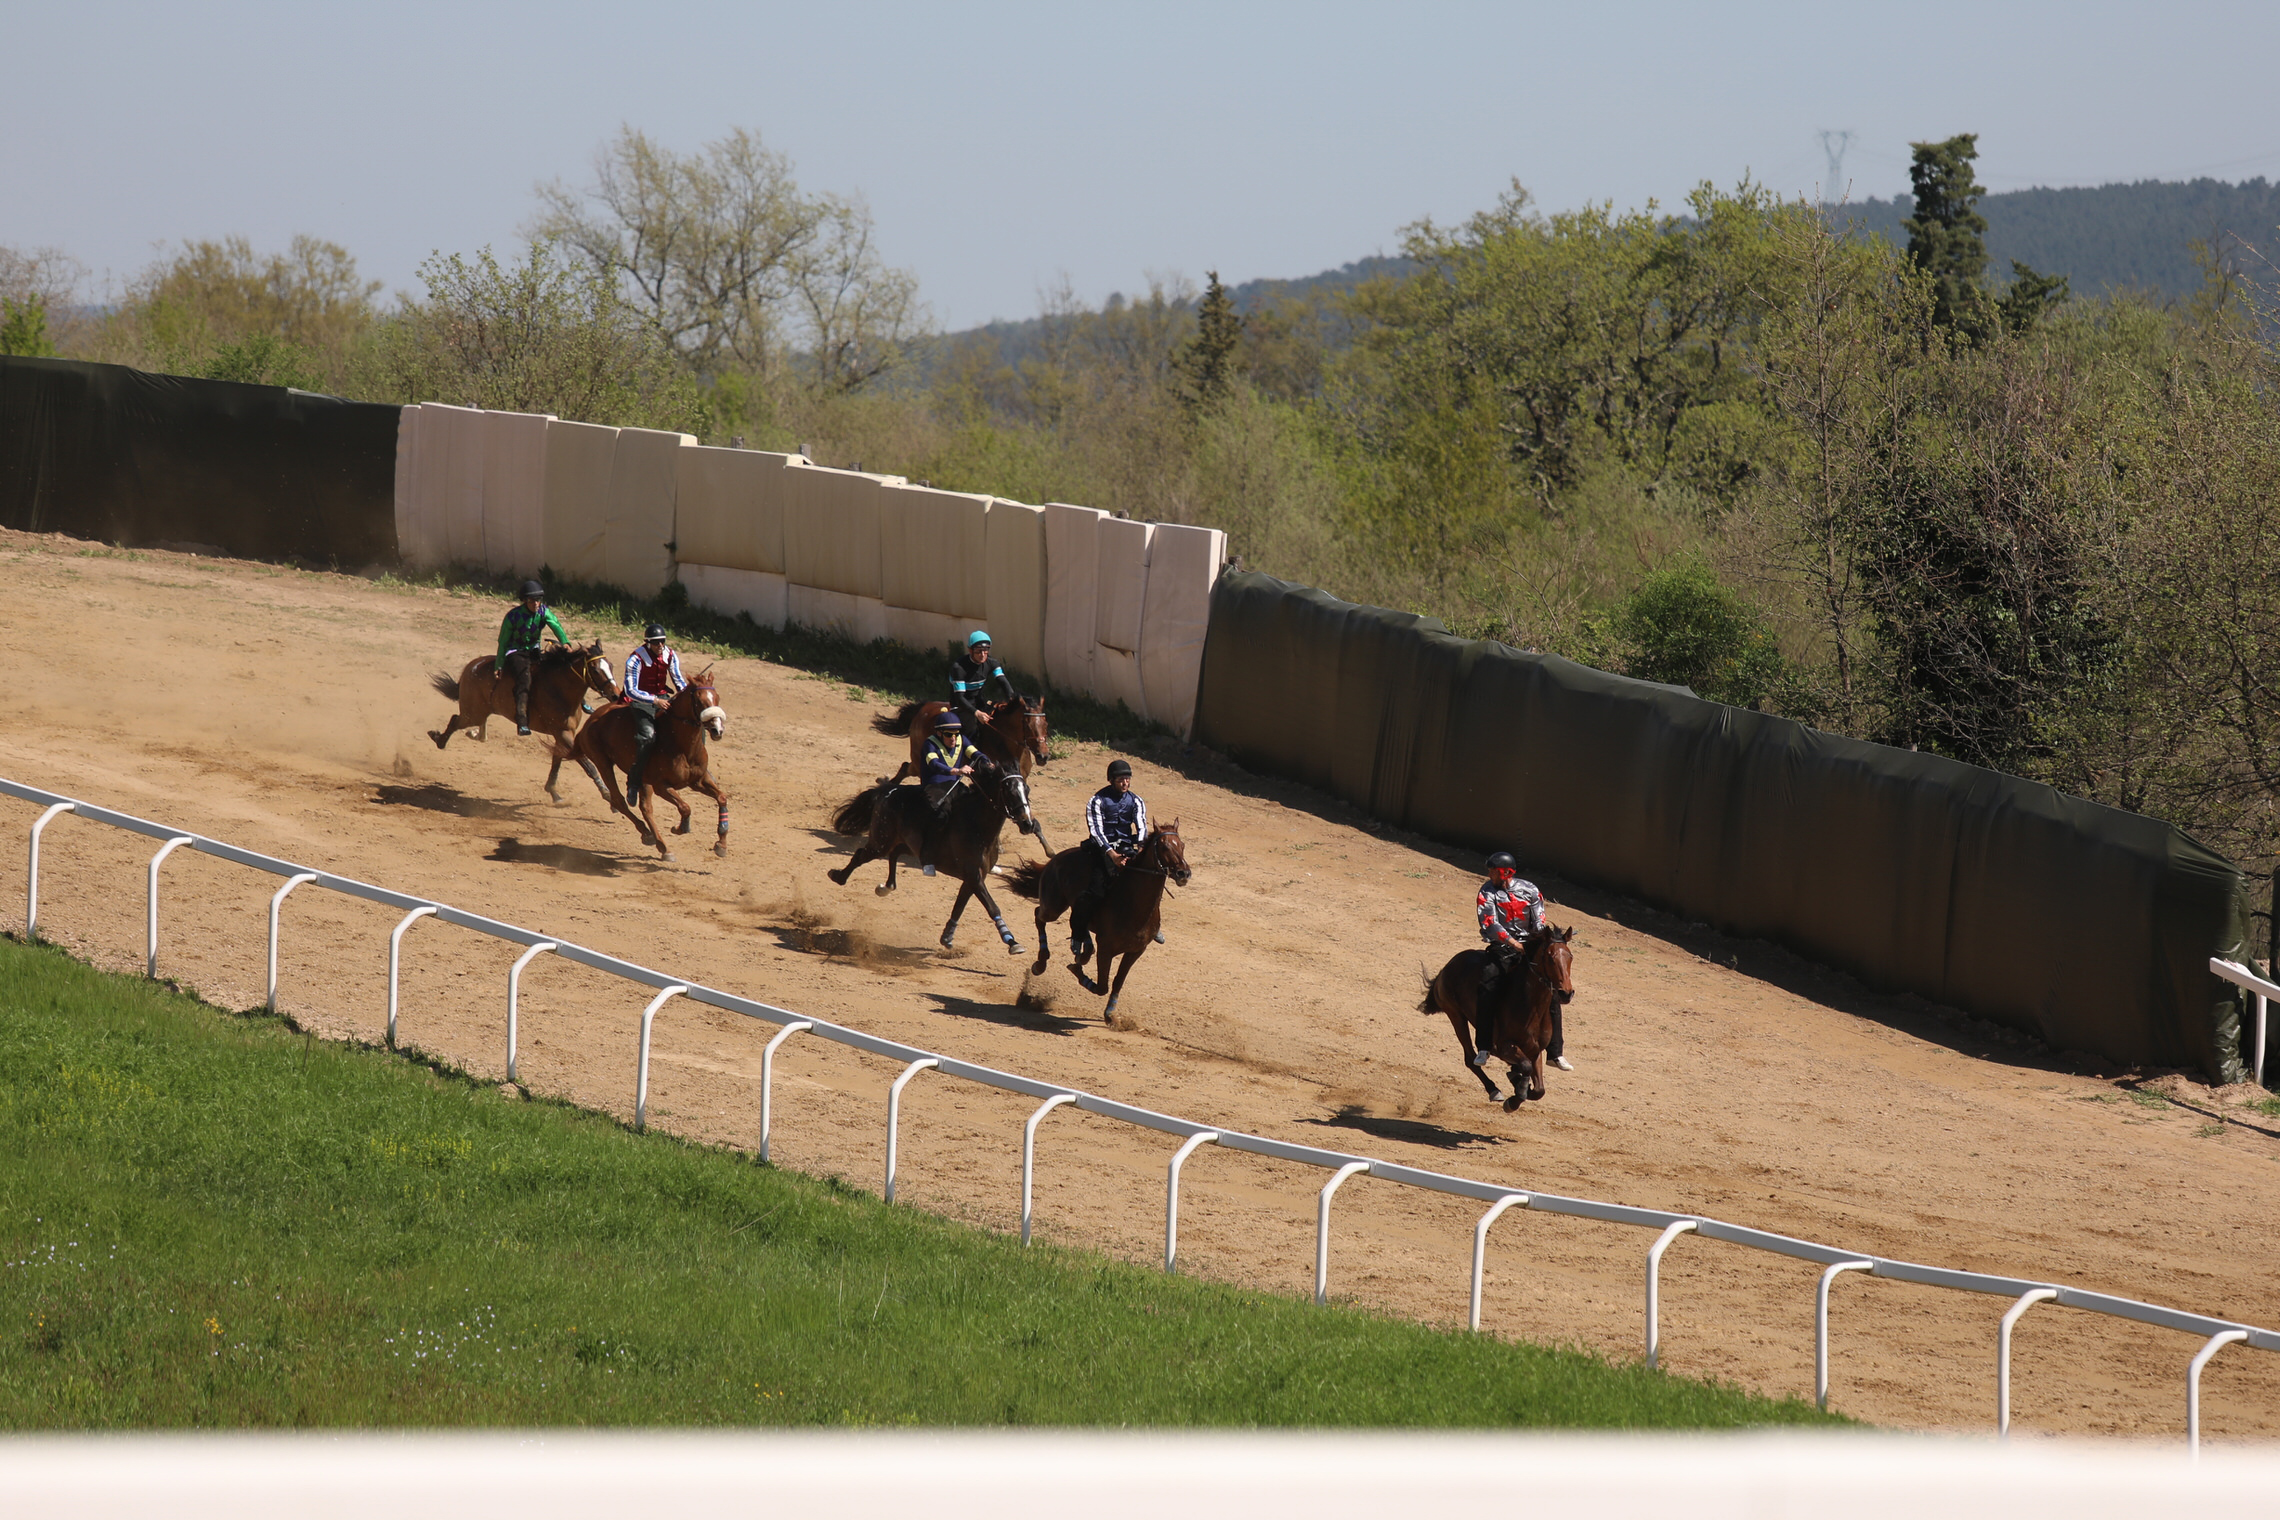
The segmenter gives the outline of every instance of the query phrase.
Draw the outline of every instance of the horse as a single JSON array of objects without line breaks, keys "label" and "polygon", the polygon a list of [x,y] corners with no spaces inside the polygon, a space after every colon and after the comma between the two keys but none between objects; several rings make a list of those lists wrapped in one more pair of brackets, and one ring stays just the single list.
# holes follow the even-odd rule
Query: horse
[{"label": "horse", "polygon": [[[1022,697],[1017,700],[1002,700],[982,710],[985,724],[967,737],[973,745],[1003,767],[1018,767],[1025,780],[1033,773],[1033,765],[1050,763],[1049,731],[1042,697]],[[873,716],[872,729],[880,734],[909,737],[911,755],[892,780],[898,782],[919,771],[925,748],[940,715],[952,707],[945,701],[904,703],[894,714]]]},{"label": "horse", "polygon": [[904,786],[885,780],[857,794],[835,811],[830,825],[837,833],[863,836],[863,842],[844,866],[828,873],[835,884],[845,886],[854,870],[874,859],[886,859],[889,876],[875,891],[881,897],[896,889],[899,858],[906,850],[921,867],[934,867],[960,880],[960,891],[938,941],[946,951],[952,948],[959,920],[969,899],[978,897],[1011,955],[1023,952],[985,884],[996,863],[1002,826],[1010,818],[1024,835],[1037,830],[1021,772],[983,756],[977,759],[971,779],[958,784],[946,813],[937,814],[919,786]]},{"label": "horse", "polygon": [[[1177,820],[1154,828],[1135,857],[1116,874],[1087,926],[1098,961],[1098,981],[1087,976],[1081,956],[1072,960],[1070,968],[1089,993],[1109,995],[1102,1017],[1112,1022],[1124,980],[1161,928],[1161,906],[1167,880],[1186,887],[1191,877]],[[1090,880],[1093,868],[1086,847],[1080,846],[1056,854],[1046,865],[1023,862],[1008,879],[1012,892],[1039,902],[1035,915],[1040,946],[1031,974],[1044,973],[1050,958],[1047,925],[1068,909]],[[1107,971],[1111,958],[1122,955],[1112,984]]]},{"label": "horse", "polygon": [[[528,714],[533,733],[543,737],[553,762],[544,789],[557,805],[564,803],[556,785],[562,762],[572,757],[574,736],[585,717],[583,694],[589,690],[612,702],[620,696],[598,641],[589,646],[551,646],[540,653],[533,677]],[[486,738],[489,717],[514,717],[514,681],[512,675],[495,670],[496,657],[479,657],[467,663],[457,680],[440,671],[430,676],[432,689],[461,705],[442,731],[427,731],[440,751],[456,731],[471,730],[478,741]]]},{"label": "horse", "polygon": [[638,746],[634,715],[629,703],[600,710],[578,731],[574,748],[613,810],[634,822],[644,845],[654,845],[665,862],[676,859],[654,825],[652,793],[661,793],[680,812],[676,835],[691,832],[691,809],[677,792],[690,787],[714,799],[719,814],[714,855],[726,857],[729,802],[710,769],[707,739],[720,739],[725,733],[726,718],[709,667],[695,675],[658,713],[656,738],[645,767],[638,815],[621,794],[614,771],[631,772]]},{"label": "horse", "polygon": [[[1438,975],[1429,979],[1418,1012],[1446,1014],[1458,1038],[1468,1068],[1483,1085],[1491,1102],[1502,1099],[1505,1112],[1515,1112],[1525,1100],[1545,1098],[1544,1058],[1560,1026],[1559,1009],[1573,1000],[1571,928],[1549,928],[1532,943],[1520,966],[1505,976],[1493,994],[1493,1006],[1483,1010],[1478,1004],[1480,982],[1492,959],[1487,949],[1469,949],[1452,956]],[[1492,1055],[1506,1062],[1515,1091],[1506,1099],[1484,1068]],[[1476,1051],[1475,1032],[1483,1039]]]}]

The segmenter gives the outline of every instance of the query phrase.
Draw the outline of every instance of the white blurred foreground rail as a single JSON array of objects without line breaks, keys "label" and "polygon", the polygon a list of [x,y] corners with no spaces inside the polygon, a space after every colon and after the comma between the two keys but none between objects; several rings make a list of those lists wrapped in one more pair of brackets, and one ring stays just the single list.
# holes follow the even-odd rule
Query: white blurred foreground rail
[{"label": "white blurred foreground rail", "polygon": [[[1698,1216],[1576,1198],[1468,1179],[1216,1127],[950,1057],[707,987],[464,910],[296,864],[0,777],[0,794],[45,807],[30,832],[25,931],[37,938],[42,835],[61,816],[101,824],[163,841],[150,872],[148,967],[157,974],[157,862],[182,845],[286,880],[269,903],[268,1007],[277,1008],[277,947],[285,895],[304,883],[391,908],[401,915],[389,939],[387,1008],[389,1044],[394,1045],[403,931],[422,915],[526,948],[508,975],[506,1069],[513,1074],[520,972],[536,953],[550,953],[656,992],[640,1016],[633,1107],[635,1129],[645,1125],[651,1025],[661,1005],[676,995],[779,1027],[764,1055],[758,1156],[768,1158],[774,1054],[787,1035],[797,1032],[904,1063],[887,1099],[884,1198],[893,1202],[901,1093],[922,1070],[1042,1100],[1068,1102],[1088,1113],[1182,1138],[1167,1168],[1164,1267],[1176,1270],[1179,1191],[1183,1163],[1204,1144],[1315,1167],[1334,1174],[1318,1200],[1316,1301],[1328,1298],[1330,1196],[1347,1177],[1362,1176],[1469,1199],[1489,1206],[1475,1229],[1471,1268],[1471,1325],[1479,1329],[1484,1249],[1488,1225],[1513,1206],[1658,1231],[1645,1257],[1644,1357],[1652,1367],[1659,1353],[1659,1270],[1663,1253],[1685,1234],[1885,1279],[2010,1299],[1996,1333],[1998,1435],[2009,1434],[2011,1329],[2025,1309],[2043,1301],[2177,1331],[2201,1342],[2183,1366],[2186,1447],[2197,1456],[2200,1443],[2200,1378],[2209,1359],[2232,1342],[2280,1352],[2279,1331],[2048,1282],[1947,1269],[1855,1252]],[[1816,1285],[1816,1397],[1827,1407],[1830,1339],[1827,1293],[1833,1270]],[[1036,1123],[1054,1104],[1034,1112],[1023,1133],[1022,1237],[1028,1241]],[[1514,1493],[1528,1494],[1536,1475],[1513,1473]]]}]

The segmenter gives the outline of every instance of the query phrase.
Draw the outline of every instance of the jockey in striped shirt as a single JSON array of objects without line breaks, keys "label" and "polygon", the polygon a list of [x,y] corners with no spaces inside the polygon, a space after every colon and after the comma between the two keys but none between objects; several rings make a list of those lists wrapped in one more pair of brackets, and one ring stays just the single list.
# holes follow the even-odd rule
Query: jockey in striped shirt
[{"label": "jockey in striped shirt", "polygon": [[[1132,789],[1132,768],[1126,760],[1116,759],[1107,768],[1107,785],[1093,795],[1086,807],[1088,838],[1084,847],[1093,869],[1092,879],[1073,904],[1071,918],[1072,953],[1080,960],[1091,953],[1089,923],[1117,874],[1136,857],[1149,835],[1146,803]],[[1160,931],[1155,940],[1163,943]]]},{"label": "jockey in striped shirt", "polygon": [[665,627],[652,622],[645,628],[644,641],[629,654],[625,667],[624,696],[633,711],[637,743],[636,757],[627,777],[628,797],[638,805],[645,765],[656,740],[656,719],[686,684],[677,654],[669,648]]}]

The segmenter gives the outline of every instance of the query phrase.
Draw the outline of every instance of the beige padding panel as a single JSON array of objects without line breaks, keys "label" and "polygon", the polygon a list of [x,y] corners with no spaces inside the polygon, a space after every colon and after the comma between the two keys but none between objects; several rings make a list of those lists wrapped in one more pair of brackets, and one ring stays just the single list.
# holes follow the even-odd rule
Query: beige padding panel
[{"label": "beige padding panel", "polygon": [[394,515],[398,556],[406,567],[419,570],[433,569],[445,563],[441,535],[429,509],[433,499],[421,475],[422,408],[414,404],[400,409],[393,493]]},{"label": "beige padding panel", "polygon": [[484,414],[477,410],[436,404],[422,404],[434,424],[439,445],[439,512],[443,526],[446,559],[451,564],[481,568],[487,567],[483,522],[484,446]]},{"label": "beige padding panel", "polygon": [[483,412],[479,416],[482,449],[484,566],[493,573],[534,575],[544,561],[544,488],[548,416],[507,412]]},{"label": "beige padding panel", "polygon": [[1138,656],[1132,652],[1105,645],[1096,645],[1094,653],[1094,683],[1092,695],[1104,704],[1113,705],[1120,703],[1144,719],[1152,717],[1147,707],[1145,691],[1141,681]]},{"label": "beige padding panel", "polygon": [[1043,508],[1046,581],[1044,616],[1045,673],[1050,685],[1072,693],[1090,695],[1093,690],[1093,655],[1097,617],[1098,526],[1109,514],[1097,509],[1054,503]]},{"label": "beige padding panel", "polygon": [[1106,517],[1096,529],[1095,643],[1124,651],[1137,651],[1140,647],[1149,547],[1153,523]]},{"label": "beige padding panel", "polygon": [[547,423],[544,524],[544,560],[558,575],[595,583],[607,579],[606,542],[609,497],[618,428],[554,420]]},{"label": "beige padding panel", "polygon": [[881,494],[888,484],[899,485],[901,479],[811,467],[786,471],[781,478],[787,486],[784,515],[785,571],[791,583],[853,596],[882,600],[880,537]]},{"label": "beige padding panel", "polygon": [[673,550],[669,547],[675,532],[678,461],[683,450],[696,446],[692,435],[627,427],[619,431],[611,469],[604,551],[605,579],[640,597],[655,596],[673,577]]},{"label": "beige padding panel", "polygon": [[957,618],[944,614],[904,608],[884,603],[886,637],[915,651],[948,659],[954,649],[962,649],[975,620]]},{"label": "beige padding panel", "polygon": [[909,486],[886,486],[879,490],[882,599],[891,606],[926,611],[979,623],[987,605],[987,521],[990,498]]},{"label": "beige padding panel", "polygon": [[887,606],[876,598],[858,597],[792,582],[787,585],[787,616],[790,623],[822,632],[827,632],[864,644],[888,637]]},{"label": "beige padding panel", "polygon": [[676,526],[677,558],[709,565],[782,574],[782,513],[784,489],[778,479],[794,456],[758,451],[698,447],[685,450],[679,462]]},{"label": "beige padding panel", "polygon": [[1150,540],[1138,664],[1148,716],[1186,738],[1191,735],[1210,607],[1210,594],[1225,556],[1225,534],[1217,530],[1182,525],[1156,524]]},{"label": "beige padding panel", "polygon": [[1044,509],[1002,499],[992,501],[986,522],[984,625],[993,636],[997,656],[1012,670],[1023,672],[1033,680],[1046,675],[1046,647],[1047,565]]},{"label": "beige padding panel", "polygon": [[785,578],[779,574],[685,562],[678,563],[677,574],[694,605],[724,616],[748,615],[759,626],[781,631],[787,620],[787,584]]}]

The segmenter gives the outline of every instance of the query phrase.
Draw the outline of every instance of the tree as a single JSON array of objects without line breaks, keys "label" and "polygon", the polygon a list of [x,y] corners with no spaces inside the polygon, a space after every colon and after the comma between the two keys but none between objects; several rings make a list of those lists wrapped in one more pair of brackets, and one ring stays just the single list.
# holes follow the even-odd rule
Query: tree
[{"label": "tree", "polygon": [[1244,322],[1216,271],[1207,271],[1207,286],[1197,310],[1196,331],[1181,347],[1175,362],[1185,384],[1181,399],[1192,415],[1215,411],[1226,401],[1233,383],[1233,360],[1244,339]]},{"label": "tree", "polygon": [[2017,334],[2031,330],[2048,314],[2068,300],[2070,282],[2067,276],[2041,274],[2020,260],[2010,260],[2013,282],[1997,300],[1997,314],[2005,330]]},{"label": "tree", "polygon": [[566,420],[671,429],[693,428],[701,418],[695,388],[645,314],[627,303],[615,277],[587,263],[563,259],[542,239],[518,265],[502,266],[488,247],[472,257],[434,255],[420,269],[427,299],[410,302],[383,325],[370,358],[369,392],[399,404],[438,401],[489,409],[553,414]]},{"label": "tree", "polygon": [[0,356],[37,357],[52,357],[58,352],[48,333],[46,302],[42,296],[33,293],[19,300],[0,296]]},{"label": "tree", "polygon": [[1932,281],[1934,323],[1976,337],[1984,336],[1989,324],[1980,282],[1988,264],[1983,236],[1988,224],[1975,203],[1988,192],[1975,180],[1976,134],[1966,133],[1938,142],[1913,142],[1911,172],[1916,214],[1902,223],[1910,235],[1906,258]]},{"label": "tree", "polygon": [[860,200],[803,193],[785,156],[766,148],[759,135],[742,127],[690,154],[676,154],[629,126],[597,153],[591,187],[577,192],[557,182],[538,187],[542,210],[530,229],[627,285],[655,329],[692,374],[709,379],[734,373],[767,381],[794,377],[826,393],[857,388],[895,365],[926,326],[913,275],[887,266],[875,251],[871,215]]}]

